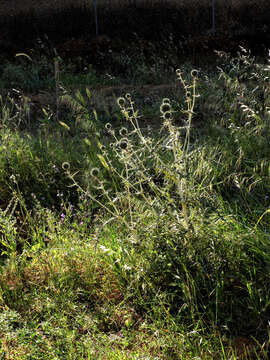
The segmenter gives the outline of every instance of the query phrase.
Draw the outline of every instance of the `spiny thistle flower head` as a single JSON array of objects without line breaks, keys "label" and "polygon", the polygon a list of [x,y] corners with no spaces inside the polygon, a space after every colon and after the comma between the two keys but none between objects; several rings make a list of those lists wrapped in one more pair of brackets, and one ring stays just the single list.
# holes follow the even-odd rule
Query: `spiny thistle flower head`
[{"label": "spiny thistle flower head", "polygon": [[163,98],[162,103],[165,103],[170,104],[170,102],[171,102],[169,98]]},{"label": "spiny thistle flower head", "polygon": [[171,104],[163,101],[163,102],[160,107],[160,112],[163,114],[167,112],[171,111]]},{"label": "spiny thistle flower head", "polygon": [[124,97],[120,97],[117,99],[117,103],[120,108],[124,109],[126,104],[126,99]]},{"label": "spiny thistle flower head", "polygon": [[163,119],[167,121],[172,120],[172,112],[171,111],[167,111],[162,114]]},{"label": "spiny thistle flower head", "polygon": [[93,177],[97,177],[99,174],[99,168],[95,168],[97,167],[91,169],[91,176]]},{"label": "spiny thistle flower head", "polygon": [[128,147],[128,140],[127,138],[123,138],[123,140],[122,138],[119,144],[120,149],[122,150],[126,150]]},{"label": "spiny thistle flower head", "polygon": [[195,79],[199,78],[198,77],[198,70],[194,69],[191,71],[191,76]]},{"label": "spiny thistle flower head", "polygon": [[70,170],[70,163],[68,162],[64,162],[62,165],[62,169],[66,171]]},{"label": "spiny thistle flower head", "polygon": [[127,128],[123,127],[122,127],[119,132],[120,136],[124,136],[123,137],[128,135],[128,131]]},{"label": "spiny thistle flower head", "polygon": [[191,92],[189,91],[187,91],[186,96],[187,100],[190,100],[192,96]]}]

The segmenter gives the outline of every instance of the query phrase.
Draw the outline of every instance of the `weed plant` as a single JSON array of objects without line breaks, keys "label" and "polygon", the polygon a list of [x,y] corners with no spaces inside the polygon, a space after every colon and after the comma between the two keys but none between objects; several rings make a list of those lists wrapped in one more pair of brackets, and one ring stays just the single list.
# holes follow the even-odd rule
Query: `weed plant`
[{"label": "weed plant", "polygon": [[[269,339],[269,149],[269,65],[259,65],[244,50],[234,59],[228,57],[214,80],[195,70],[185,76],[177,69],[177,80],[184,91],[183,101],[163,98],[160,108],[160,130],[157,135],[152,128],[142,126],[143,117],[130,93],[117,99],[122,122],[119,128],[108,122],[103,129],[93,108],[89,91],[63,94],[62,100],[69,110],[65,116],[59,115],[60,125],[53,115],[35,137],[20,131],[15,125],[20,118],[8,102],[2,102],[0,178],[1,190],[0,234],[2,258],[0,282],[0,357],[12,358],[111,359],[241,359],[267,359]],[[203,132],[195,126],[199,112],[204,114]]]},{"label": "weed plant", "polygon": [[[105,178],[99,178],[100,169],[94,167],[91,172],[92,181],[89,189],[82,189],[71,172],[66,173],[77,188],[93,201],[97,203],[107,214],[103,220],[104,213],[98,217],[100,224],[99,233],[105,231],[105,236],[117,238],[121,251],[113,252],[113,265],[128,290],[129,296],[145,311],[149,304],[162,303],[167,315],[174,316],[177,321],[190,321],[203,327],[207,324],[225,328],[236,334],[249,333],[258,319],[258,305],[248,306],[251,297],[264,304],[264,312],[268,306],[268,292],[261,282],[264,277],[263,264],[266,259],[261,251],[256,251],[261,247],[259,238],[267,236],[265,232],[255,232],[256,206],[249,198],[250,191],[258,184],[252,182],[253,175],[249,173],[249,157],[235,155],[234,143],[238,150],[249,145],[254,133],[258,141],[259,122],[252,123],[252,128],[250,132],[243,127],[236,133],[230,130],[227,138],[218,140],[214,147],[204,145],[198,146],[191,138],[192,120],[195,113],[195,104],[197,97],[197,71],[193,70],[191,74],[192,84],[187,84],[180,71],[176,72],[185,90],[185,101],[186,107],[182,112],[184,127],[175,126],[173,118],[174,110],[169,99],[164,99],[160,108],[163,120],[162,135],[157,139],[142,133],[139,124],[140,115],[130,94],[118,99],[118,104],[127,121],[128,126],[116,131],[109,122],[105,127],[112,140],[108,148],[105,143],[99,143],[100,152],[97,156],[106,172]],[[260,190],[268,192],[269,184],[268,179],[262,178],[254,196],[259,196]],[[236,177],[248,185],[238,194],[234,189]],[[264,156],[266,142],[261,137],[262,145],[258,142],[259,156]],[[259,241],[257,250],[250,246],[254,238]],[[243,208],[238,205],[239,200],[235,200],[239,195],[244,199]],[[92,186],[101,193],[98,197],[92,195]],[[247,305],[250,309],[248,319],[244,316]],[[239,111],[247,109],[243,103]],[[256,274],[250,270],[255,268],[259,271]],[[257,284],[250,290],[250,283]],[[248,173],[242,174],[241,167]],[[247,212],[251,212],[252,218],[248,216]],[[226,188],[227,196],[223,196]],[[239,287],[233,285],[239,282]],[[245,318],[244,322],[239,320]]]},{"label": "weed plant", "polygon": [[22,61],[12,62],[14,63],[7,62],[2,71],[2,86],[7,89],[15,88],[18,89],[22,89],[29,92],[36,92],[42,89],[52,89],[54,82],[53,66],[50,63],[45,56],[39,56],[35,55],[35,60],[26,63]]}]

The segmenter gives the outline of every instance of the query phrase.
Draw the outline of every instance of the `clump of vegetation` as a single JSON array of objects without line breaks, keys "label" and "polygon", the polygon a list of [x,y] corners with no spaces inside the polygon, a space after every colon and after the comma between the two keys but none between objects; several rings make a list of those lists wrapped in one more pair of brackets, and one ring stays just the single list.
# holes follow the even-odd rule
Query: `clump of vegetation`
[{"label": "clump of vegetation", "polygon": [[233,59],[222,53],[218,73],[208,73],[203,70],[177,70],[177,83],[181,90],[161,100],[158,117],[153,111],[151,123],[146,124],[142,110],[137,108],[132,91],[117,98],[118,120],[110,121],[110,111],[100,120],[93,104],[90,90],[65,91],[57,101],[57,117],[53,109],[43,109],[44,118],[33,126],[10,98],[2,99],[0,179],[1,184],[0,241],[1,258],[0,303],[2,310],[0,317],[1,356],[5,359],[49,358],[76,359],[267,359],[269,339],[269,189],[269,65],[259,64],[244,48]]}]

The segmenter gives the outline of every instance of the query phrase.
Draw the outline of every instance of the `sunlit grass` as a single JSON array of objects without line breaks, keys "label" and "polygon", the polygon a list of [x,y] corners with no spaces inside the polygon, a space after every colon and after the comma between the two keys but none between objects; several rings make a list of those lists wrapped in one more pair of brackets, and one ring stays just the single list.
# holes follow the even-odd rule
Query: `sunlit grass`
[{"label": "sunlit grass", "polygon": [[259,65],[245,49],[241,49],[237,58],[231,59],[223,54],[219,71],[197,71],[186,68],[177,71],[174,89],[163,96],[152,110],[146,106],[148,117],[144,114],[144,96],[137,104],[135,91],[115,95],[115,119],[111,119],[111,108],[100,117],[90,89],[61,89],[59,120],[52,105],[43,109],[42,117],[34,118],[27,116],[21,92],[1,99],[1,130],[0,182],[1,186],[0,242],[1,257],[0,275],[0,357],[4,359],[207,359],[267,359],[269,339],[269,186],[269,92],[268,79],[269,65]]}]

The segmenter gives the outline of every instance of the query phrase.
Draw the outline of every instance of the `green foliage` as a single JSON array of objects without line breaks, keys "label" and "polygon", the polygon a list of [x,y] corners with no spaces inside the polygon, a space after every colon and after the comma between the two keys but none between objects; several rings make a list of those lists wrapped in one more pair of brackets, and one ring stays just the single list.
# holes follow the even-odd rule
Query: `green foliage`
[{"label": "green foliage", "polygon": [[[164,97],[160,106],[158,131],[150,124],[144,127],[142,110],[138,110],[131,93],[118,97],[120,123],[107,122],[104,128],[94,105],[91,90],[65,91],[59,99],[59,123],[52,110],[44,110],[44,119],[32,135],[33,128],[25,126],[23,133],[17,123],[22,119],[23,111],[16,113],[16,104],[1,99],[1,134],[0,178],[1,188],[0,235],[2,258],[0,282],[0,305],[3,310],[0,317],[1,356],[7,359],[11,351],[19,358],[42,358],[151,359],[239,359],[239,352],[247,359],[267,359],[269,338],[268,323],[270,306],[269,277],[270,260],[269,253],[269,87],[267,75],[270,66],[260,65],[244,50],[234,59],[227,59],[213,78],[194,69],[184,77],[183,71],[177,70],[177,78],[182,89],[183,100]],[[200,126],[196,124],[200,112],[203,116]],[[238,340],[247,346],[236,346]]]},{"label": "green foliage", "polygon": [[10,202],[5,210],[0,209],[0,242],[1,256],[4,255],[11,256],[15,254],[17,249],[17,242],[18,236],[16,226],[16,218],[14,217],[14,213],[17,206],[18,200],[15,196]]},{"label": "green foliage", "polygon": [[44,57],[42,57],[36,61],[25,63],[20,62],[16,64],[11,63],[7,63],[3,68],[1,77],[2,81],[2,86],[8,89],[12,88],[21,89],[32,92],[36,92],[42,89],[47,88],[51,88],[54,84],[53,64],[49,64],[47,59]]}]

